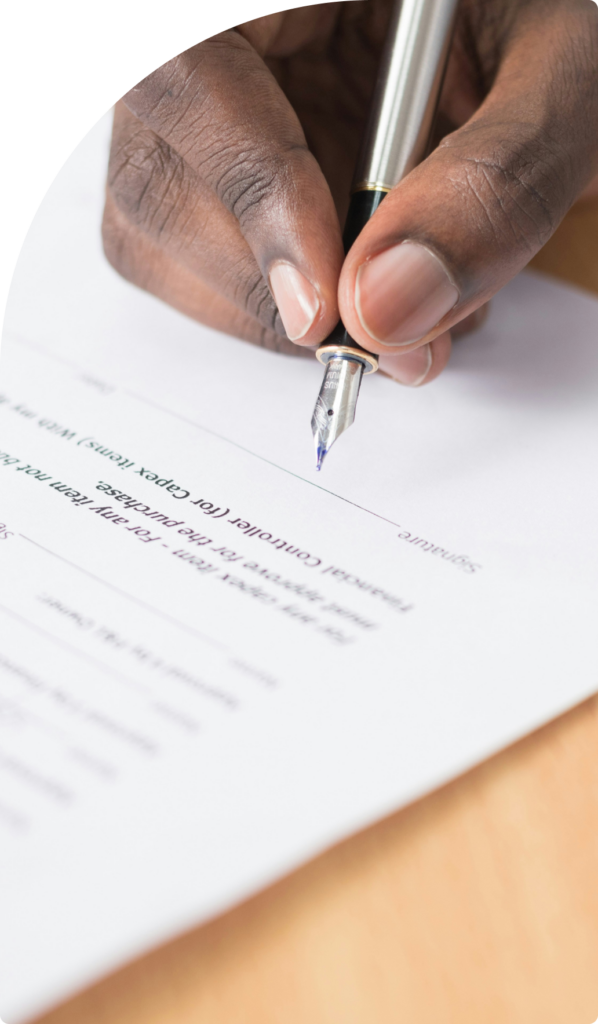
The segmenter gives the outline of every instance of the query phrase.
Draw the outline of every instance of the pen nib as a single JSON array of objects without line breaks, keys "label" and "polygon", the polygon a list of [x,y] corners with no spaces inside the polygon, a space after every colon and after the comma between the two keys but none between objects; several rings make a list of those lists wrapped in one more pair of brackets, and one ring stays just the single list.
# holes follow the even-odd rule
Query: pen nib
[{"label": "pen nib", "polygon": [[327,449],[318,445],[316,454],[317,460],[316,469],[319,471],[321,468],[325,457],[327,453]]},{"label": "pen nib", "polygon": [[334,442],[354,421],[355,410],[364,367],[362,361],[342,355],[334,355],[326,365],[324,376],[313,414],[311,424],[316,450],[316,469],[321,470],[324,459]]}]

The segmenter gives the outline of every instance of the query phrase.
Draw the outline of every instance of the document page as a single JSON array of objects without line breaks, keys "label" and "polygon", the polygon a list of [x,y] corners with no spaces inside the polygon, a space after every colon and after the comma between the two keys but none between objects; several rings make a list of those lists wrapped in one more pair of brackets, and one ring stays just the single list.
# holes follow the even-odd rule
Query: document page
[{"label": "document page", "polygon": [[318,363],[273,355],[199,326],[122,281],[103,258],[99,234],[109,130],[107,118],[84,140],[50,190],[33,224],[15,275],[3,339],[0,390],[0,1016],[9,1024],[20,1024],[148,948],[222,911],[345,836],[428,792],[592,693],[598,682],[595,630],[597,603],[598,300],[529,273],[499,294],[485,328],[456,344],[448,371],[429,387],[412,391],[378,375],[364,380],[357,418],[316,475],[309,420],[322,373]]}]

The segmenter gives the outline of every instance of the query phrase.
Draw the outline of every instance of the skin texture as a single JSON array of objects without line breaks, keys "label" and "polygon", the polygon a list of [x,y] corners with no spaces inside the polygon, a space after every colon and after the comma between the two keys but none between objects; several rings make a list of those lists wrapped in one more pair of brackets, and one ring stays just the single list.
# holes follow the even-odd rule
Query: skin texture
[{"label": "skin texture", "polygon": [[103,230],[107,258],[123,276],[201,322],[278,352],[310,356],[341,316],[350,333],[368,350],[382,354],[381,367],[401,383],[426,384],[440,373],[450,356],[451,334],[480,325],[488,300],[536,254],[598,173],[598,7],[590,0],[462,0],[442,94],[432,154],[388,195],[345,258],[340,239],[352,175],[390,10],[390,0],[356,0],[350,3],[323,4],[258,19],[199,44],[167,63],[130,91],[116,107]]}]

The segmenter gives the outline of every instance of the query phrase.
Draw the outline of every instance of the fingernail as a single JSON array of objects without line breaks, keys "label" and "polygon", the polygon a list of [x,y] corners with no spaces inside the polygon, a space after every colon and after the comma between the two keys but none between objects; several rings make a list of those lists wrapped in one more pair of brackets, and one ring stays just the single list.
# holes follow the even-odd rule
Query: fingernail
[{"label": "fingernail", "polygon": [[420,385],[428,375],[432,365],[432,349],[430,344],[426,344],[404,355],[381,354],[379,358],[379,368],[399,383],[413,387]]},{"label": "fingernail", "polygon": [[418,243],[404,242],[383,252],[361,266],[357,274],[355,300],[357,313],[363,328],[373,340],[390,347],[408,345],[424,337],[456,304],[459,294],[442,262],[429,250]]},{"label": "fingernail", "polygon": [[292,341],[298,341],[306,335],[317,317],[320,307],[320,302],[314,287],[297,268],[287,263],[280,262],[273,266],[269,276],[270,286],[288,338]]}]

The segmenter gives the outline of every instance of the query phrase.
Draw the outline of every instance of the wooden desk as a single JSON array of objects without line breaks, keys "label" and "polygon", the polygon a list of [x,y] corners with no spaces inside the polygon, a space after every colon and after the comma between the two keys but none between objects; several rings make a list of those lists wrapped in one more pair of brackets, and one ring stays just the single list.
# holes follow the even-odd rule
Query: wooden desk
[{"label": "wooden desk", "polygon": [[[343,843],[233,911],[146,956],[42,1018],[44,1024],[437,1024],[590,1024],[598,1018],[598,698],[594,698],[434,794]],[[574,209],[534,265],[598,292],[598,200]]]}]

